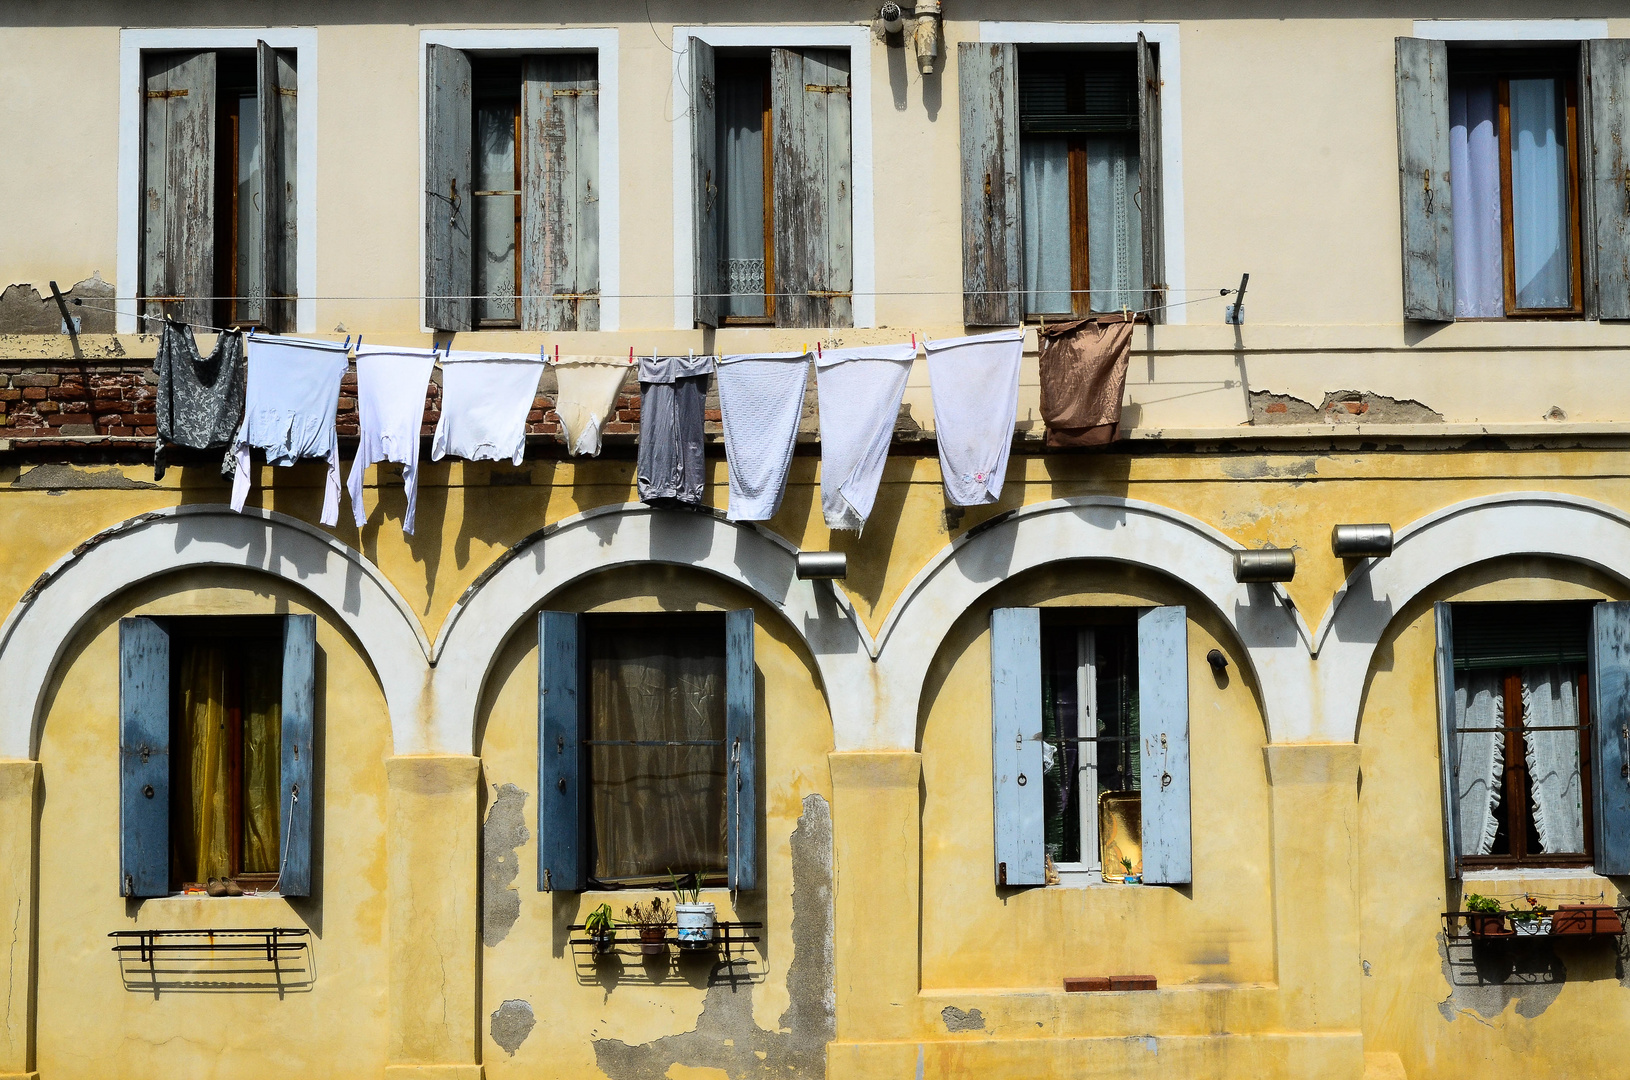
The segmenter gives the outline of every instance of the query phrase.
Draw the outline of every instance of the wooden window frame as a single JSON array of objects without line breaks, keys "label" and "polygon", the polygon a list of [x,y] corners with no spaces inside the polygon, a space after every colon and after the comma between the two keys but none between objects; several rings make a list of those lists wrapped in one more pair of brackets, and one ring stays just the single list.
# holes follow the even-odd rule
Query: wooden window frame
[{"label": "wooden window frame", "polygon": [[[726,326],[774,326],[776,317],[774,203],[774,141],[771,70],[768,57],[746,56],[721,49],[716,63],[719,68],[734,68],[738,72],[750,63],[756,66],[761,60],[764,66],[762,79],[763,223],[765,273],[765,312],[763,316],[725,316],[719,321]],[[725,75],[716,72],[716,77],[721,83]],[[721,213],[719,220],[722,228],[726,219]]]},{"label": "wooden window frame", "polygon": [[[515,317],[511,319],[489,319],[477,317],[475,308],[482,300],[497,295],[492,293],[478,294],[476,277],[479,255],[473,226],[475,203],[471,206],[471,319],[474,330],[521,328],[522,254],[522,142],[521,113],[523,90],[518,83],[513,99],[513,190],[495,190],[476,189],[474,182],[478,150],[475,141],[479,128],[479,113],[482,102],[509,101],[509,94],[477,93],[472,89],[478,81],[472,73],[471,115],[470,120],[471,142],[471,200],[495,196],[509,196],[513,202],[513,249],[512,296]],[[472,69],[484,60],[478,52],[471,55]]]},{"label": "wooden window frame", "polygon": [[1514,249],[1514,212],[1512,182],[1512,148],[1510,126],[1510,74],[1496,77],[1497,121],[1500,161],[1503,266],[1505,318],[1582,318],[1584,314],[1581,233],[1581,211],[1578,142],[1578,78],[1576,72],[1542,71],[1522,72],[1524,76],[1554,77],[1562,84],[1564,92],[1566,145],[1563,152],[1568,165],[1567,186],[1571,306],[1559,308],[1518,308],[1517,303]]},{"label": "wooden window frame", "polygon": [[[240,229],[240,128],[243,84],[232,77],[227,65],[236,66],[245,49],[217,49],[216,106],[216,245],[214,319],[220,326],[247,330],[265,328],[265,318],[252,319],[243,315],[249,299],[242,293],[238,267],[241,244]],[[253,50],[247,50],[250,60],[249,71],[253,72]],[[262,149],[263,177],[266,166],[264,143]],[[258,87],[251,84],[258,104]]]}]

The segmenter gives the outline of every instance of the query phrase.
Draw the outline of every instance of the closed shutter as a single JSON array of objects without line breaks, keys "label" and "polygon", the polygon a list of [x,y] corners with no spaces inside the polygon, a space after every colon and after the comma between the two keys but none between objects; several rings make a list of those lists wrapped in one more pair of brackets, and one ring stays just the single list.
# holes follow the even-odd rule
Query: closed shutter
[{"label": "closed shutter", "polygon": [[1035,608],[997,608],[991,614],[991,664],[994,839],[997,884],[1004,886],[1043,885],[1045,878],[1040,610]]},{"label": "closed shutter", "polygon": [[775,277],[780,295],[775,303],[776,325],[795,327],[844,327],[852,325],[852,233],[851,116],[849,52],[841,49],[771,49]]},{"label": "closed shutter", "polygon": [[297,116],[297,78],[294,52],[275,50],[262,41],[257,43],[257,101],[262,148],[261,252],[248,263],[261,269],[245,291],[265,327],[272,332],[290,331],[295,327],[296,264]]},{"label": "closed shutter", "polygon": [[757,743],[758,739],[756,673],[754,658],[754,620],[751,608],[726,612],[726,708],[728,873],[731,890],[752,890],[758,887],[758,845],[756,779]]},{"label": "closed shutter", "polygon": [[1012,326],[1022,322],[1019,175],[1018,64],[1016,45],[962,42],[958,47],[962,200],[962,232],[964,323],[970,326]]},{"label": "closed shutter", "polygon": [[137,617],[120,620],[120,896],[141,898],[165,896],[170,892],[169,808],[170,800],[170,636],[165,626],[152,618]]},{"label": "closed shutter", "polygon": [[1449,167],[1448,66],[1445,42],[1401,37],[1396,40],[1396,84],[1402,235],[1404,318],[1425,321],[1453,321],[1454,315],[1453,235]]},{"label": "closed shutter", "polygon": [[1456,805],[1456,777],[1458,770],[1458,742],[1455,737],[1455,658],[1453,612],[1450,603],[1438,602],[1434,606],[1436,634],[1435,661],[1437,714],[1440,737],[1440,766],[1443,807],[1445,866],[1447,880],[1460,878],[1459,861],[1458,811]]},{"label": "closed shutter", "polygon": [[214,52],[148,54],[144,56],[142,249],[141,293],[147,299],[140,310],[156,320],[167,312],[183,323],[213,324],[215,227],[217,59]]},{"label": "closed shutter", "polygon": [[597,56],[580,54],[546,54],[526,58],[523,65],[521,111],[522,218],[521,245],[522,327],[529,330],[556,331],[599,330],[599,216]]},{"label": "closed shutter", "polygon": [[1595,40],[1588,43],[1588,94],[1581,95],[1589,112],[1584,125],[1589,131],[1590,155],[1584,178],[1587,188],[1584,198],[1591,219],[1585,233],[1592,245],[1597,309],[1602,319],[1630,319],[1630,154],[1625,145],[1626,132],[1630,132],[1630,39]]},{"label": "closed shutter", "polygon": [[313,859],[315,699],[316,618],[310,614],[284,617],[281,711],[281,781],[280,824],[285,834],[278,889],[283,896],[302,897],[311,895]]},{"label": "closed shutter", "polygon": [[716,105],[716,65],[712,46],[693,37],[689,43],[690,65],[694,218],[694,320],[699,325],[717,328],[720,320],[720,294],[724,292],[720,262],[720,212],[718,196]]},{"label": "closed shutter", "polygon": [[1146,884],[1184,884],[1192,881],[1187,622],[1185,606],[1170,606],[1151,609],[1139,614],[1137,628],[1139,727],[1141,746],[1141,793],[1143,879]]},{"label": "closed shutter", "polygon": [[581,891],[587,884],[584,801],[587,797],[579,758],[586,696],[580,691],[585,653],[582,643],[582,616],[572,612],[542,611],[539,617],[539,727],[538,888],[543,891]]},{"label": "closed shutter", "polygon": [[1630,602],[1603,602],[1593,608],[1591,662],[1588,675],[1593,733],[1594,870],[1598,875],[1630,875]]},{"label": "closed shutter", "polygon": [[429,327],[450,332],[472,329],[473,302],[470,297],[473,287],[471,216],[474,202],[471,191],[473,106],[471,65],[462,51],[438,45],[428,46],[426,69],[425,256],[425,321]]},{"label": "closed shutter", "polygon": [[1166,303],[1163,243],[1163,213],[1161,167],[1161,147],[1160,76],[1157,47],[1149,43],[1140,31],[1137,42],[1139,133],[1139,196],[1141,215],[1142,258],[1145,278],[1142,306],[1150,309],[1150,321],[1165,321],[1160,307]]}]

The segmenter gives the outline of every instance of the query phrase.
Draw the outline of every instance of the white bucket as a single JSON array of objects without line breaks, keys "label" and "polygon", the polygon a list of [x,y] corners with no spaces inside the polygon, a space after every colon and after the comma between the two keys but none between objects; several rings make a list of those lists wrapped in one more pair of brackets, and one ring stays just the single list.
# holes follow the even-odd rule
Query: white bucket
[{"label": "white bucket", "polygon": [[703,949],[712,946],[716,918],[715,906],[712,902],[700,903],[681,903],[675,905],[678,943],[682,949]]}]

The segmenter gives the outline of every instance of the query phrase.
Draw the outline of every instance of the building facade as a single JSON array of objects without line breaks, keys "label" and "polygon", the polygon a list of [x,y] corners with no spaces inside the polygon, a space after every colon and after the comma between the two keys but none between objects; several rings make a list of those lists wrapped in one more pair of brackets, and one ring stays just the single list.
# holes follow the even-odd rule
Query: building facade
[{"label": "building facade", "polygon": [[[811,2],[793,11],[613,3],[383,8],[237,5],[16,7],[0,18],[0,110],[13,152],[0,172],[0,801],[1,1077],[334,1075],[407,1077],[1150,1076],[1413,1078],[1611,1075],[1630,1006],[1621,920],[1630,856],[1630,393],[1616,366],[1630,356],[1629,21],[1541,2],[1506,20],[1442,3],[1411,12],[1196,5]],[[999,497],[967,508],[947,499],[927,358],[914,359],[873,508],[858,532],[823,517],[823,402],[811,377],[784,497],[768,521],[734,521],[716,388],[706,402],[706,489],[700,511],[641,504],[636,480],[641,390],[628,376],[595,458],[565,453],[556,369],[543,374],[520,461],[423,460],[412,534],[400,468],[367,471],[363,523],[323,526],[324,466],[255,467],[248,505],[233,511],[218,451],[174,449],[153,469],[161,319],[343,343],[568,357],[812,353],[1025,328],[1016,423]],[[1037,352],[1046,325],[1094,316],[1134,320],[1117,441],[1082,451],[1047,444]],[[643,952],[626,909],[694,885],[729,943]],[[348,470],[360,425],[354,369],[338,393],[339,452]],[[584,927],[603,904],[623,923],[606,952]],[[799,555],[843,553],[840,576],[804,576]],[[1381,523],[1366,547],[1334,548],[1337,527]],[[427,452],[444,397],[436,374],[422,427]],[[1471,934],[1486,900],[1505,913]]]}]

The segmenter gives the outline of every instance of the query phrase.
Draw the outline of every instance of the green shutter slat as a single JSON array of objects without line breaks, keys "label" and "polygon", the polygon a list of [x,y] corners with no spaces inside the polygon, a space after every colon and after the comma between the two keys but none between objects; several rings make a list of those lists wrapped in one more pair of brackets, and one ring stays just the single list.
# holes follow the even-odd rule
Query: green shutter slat
[{"label": "green shutter slat", "polygon": [[1396,41],[1396,91],[1402,234],[1404,316],[1408,319],[1427,321],[1453,321],[1454,315],[1453,236],[1449,165],[1448,72],[1447,45],[1441,41],[1400,37]]},{"label": "green shutter slat", "polygon": [[1593,610],[1589,683],[1594,758],[1593,795],[1595,849],[1593,870],[1600,875],[1630,875],[1630,648],[1630,602],[1602,602]]},{"label": "green shutter slat", "polygon": [[539,617],[539,728],[538,889],[543,890],[581,891],[588,882],[584,807],[586,791],[580,754],[586,696],[581,685],[584,656],[581,615],[569,612],[543,611]]},{"label": "green shutter slat", "polygon": [[771,80],[774,246],[777,325],[792,327],[844,327],[852,325],[852,226],[851,123],[849,52],[843,49],[779,49],[771,49]]},{"label": "green shutter slat", "polygon": [[597,56],[592,54],[543,54],[525,58],[522,67],[521,130],[522,195],[521,270],[523,329],[548,331],[595,331],[599,329],[598,102]]},{"label": "green shutter slat", "polygon": [[1434,606],[1436,634],[1435,651],[1435,676],[1437,711],[1440,740],[1440,771],[1441,775],[1446,874],[1450,881],[1460,877],[1459,858],[1458,814],[1456,804],[1456,778],[1458,771],[1458,740],[1454,738],[1455,716],[1455,623],[1452,604],[1437,601]]},{"label": "green shutter slat", "polygon": [[1136,85],[1138,97],[1139,167],[1142,257],[1145,289],[1145,306],[1152,308],[1149,318],[1156,322],[1165,322],[1161,306],[1166,303],[1164,256],[1164,242],[1161,147],[1162,143],[1160,80],[1157,48],[1149,43],[1140,31],[1137,43]]},{"label": "green shutter slat", "polygon": [[425,230],[425,317],[427,326],[450,332],[472,329],[473,254],[471,225],[474,202],[472,194],[472,77],[470,61],[462,51],[439,45],[430,45],[426,57]]},{"label": "green shutter slat", "polygon": [[758,750],[757,698],[754,653],[754,618],[751,608],[726,613],[726,797],[728,849],[727,863],[730,885],[733,890],[754,890],[759,885],[756,774]]},{"label": "green shutter slat", "polygon": [[295,307],[292,298],[296,294],[297,82],[294,52],[274,50],[262,40],[257,43],[257,104],[261,139],[262,187],[260,250],[251,254],[247,264],[255,269],[249,283],[240,282],[239,294],[248,296],[263,325],[273,333],[295,329]]},{"label": "green shutter slat", "polygon": [[215,227],[217,59],[214,52],[152,54],[144,57],[144,95],[142,104],[144,197],[142,203],[141,295],[191,297],[178,303],[144,302],[140,309],[156,319],[167,310],[177,319],[191,323],[213,324]]},{"label": "green shutter slat", "polygon": [[717,328],[720,318],[720,293],[724,292],[720,264],[720,211],[718,193],[716,64],[712,46],[694,37],[689,41],[690,71],[695,246],[694,271],[694,319],[698,325]]},{"label": "green shutter slat", "polygon": [[1040,608],[997,608],[990,613],[991,661],[993,800],[995,868],[998,886],[1040,885],[1045,883],[1045,829],[1043,800],[1042,677],[1041,673]]},{"label": "green shutter slat", "polygon": [[1012,326],[1022,321],[1019,182],[1018,58],[1016,45],[963,42],[958,45],[959,124],[962,194],[963,311],[968,326]]},{"label": "green shutter slat", "polygon": [[1192,881],[1187,622],[1185,606],[1170,606],[1151,609],[1140,614],[1137,625],[1139,728],[1141,747],[1141,794],[1143,881],[1150,884],[1180,884]]},{"label": "green shutter slat", "polygon": [[169,814],[170,796],[170,637],[167,629],[155,619],[137,617],[120,619],[120,895],[139,898],[167,896],[170,890]]},{"label": "green shutter slat", "polygon": [[315,700],[316,616],[305,614],[284,617],[281,710],[280,826],[284,832],[279,888],[283,896],[302,897],[311,895],[313,862]]},{"label": "green shutter slat", "polygon": [[1588,42],[1589,87],[1587,124],[1590,149],[1586,172],[1586,204],[1590,210],[1587,236],[1593,243],[1596,303],[1602,319],[1630,319],[1630,192],[1626,192],[1630,169],[1630,154],[1625,145],[1625,133],[1630,130],[1630,39],[1607,39]]}]

